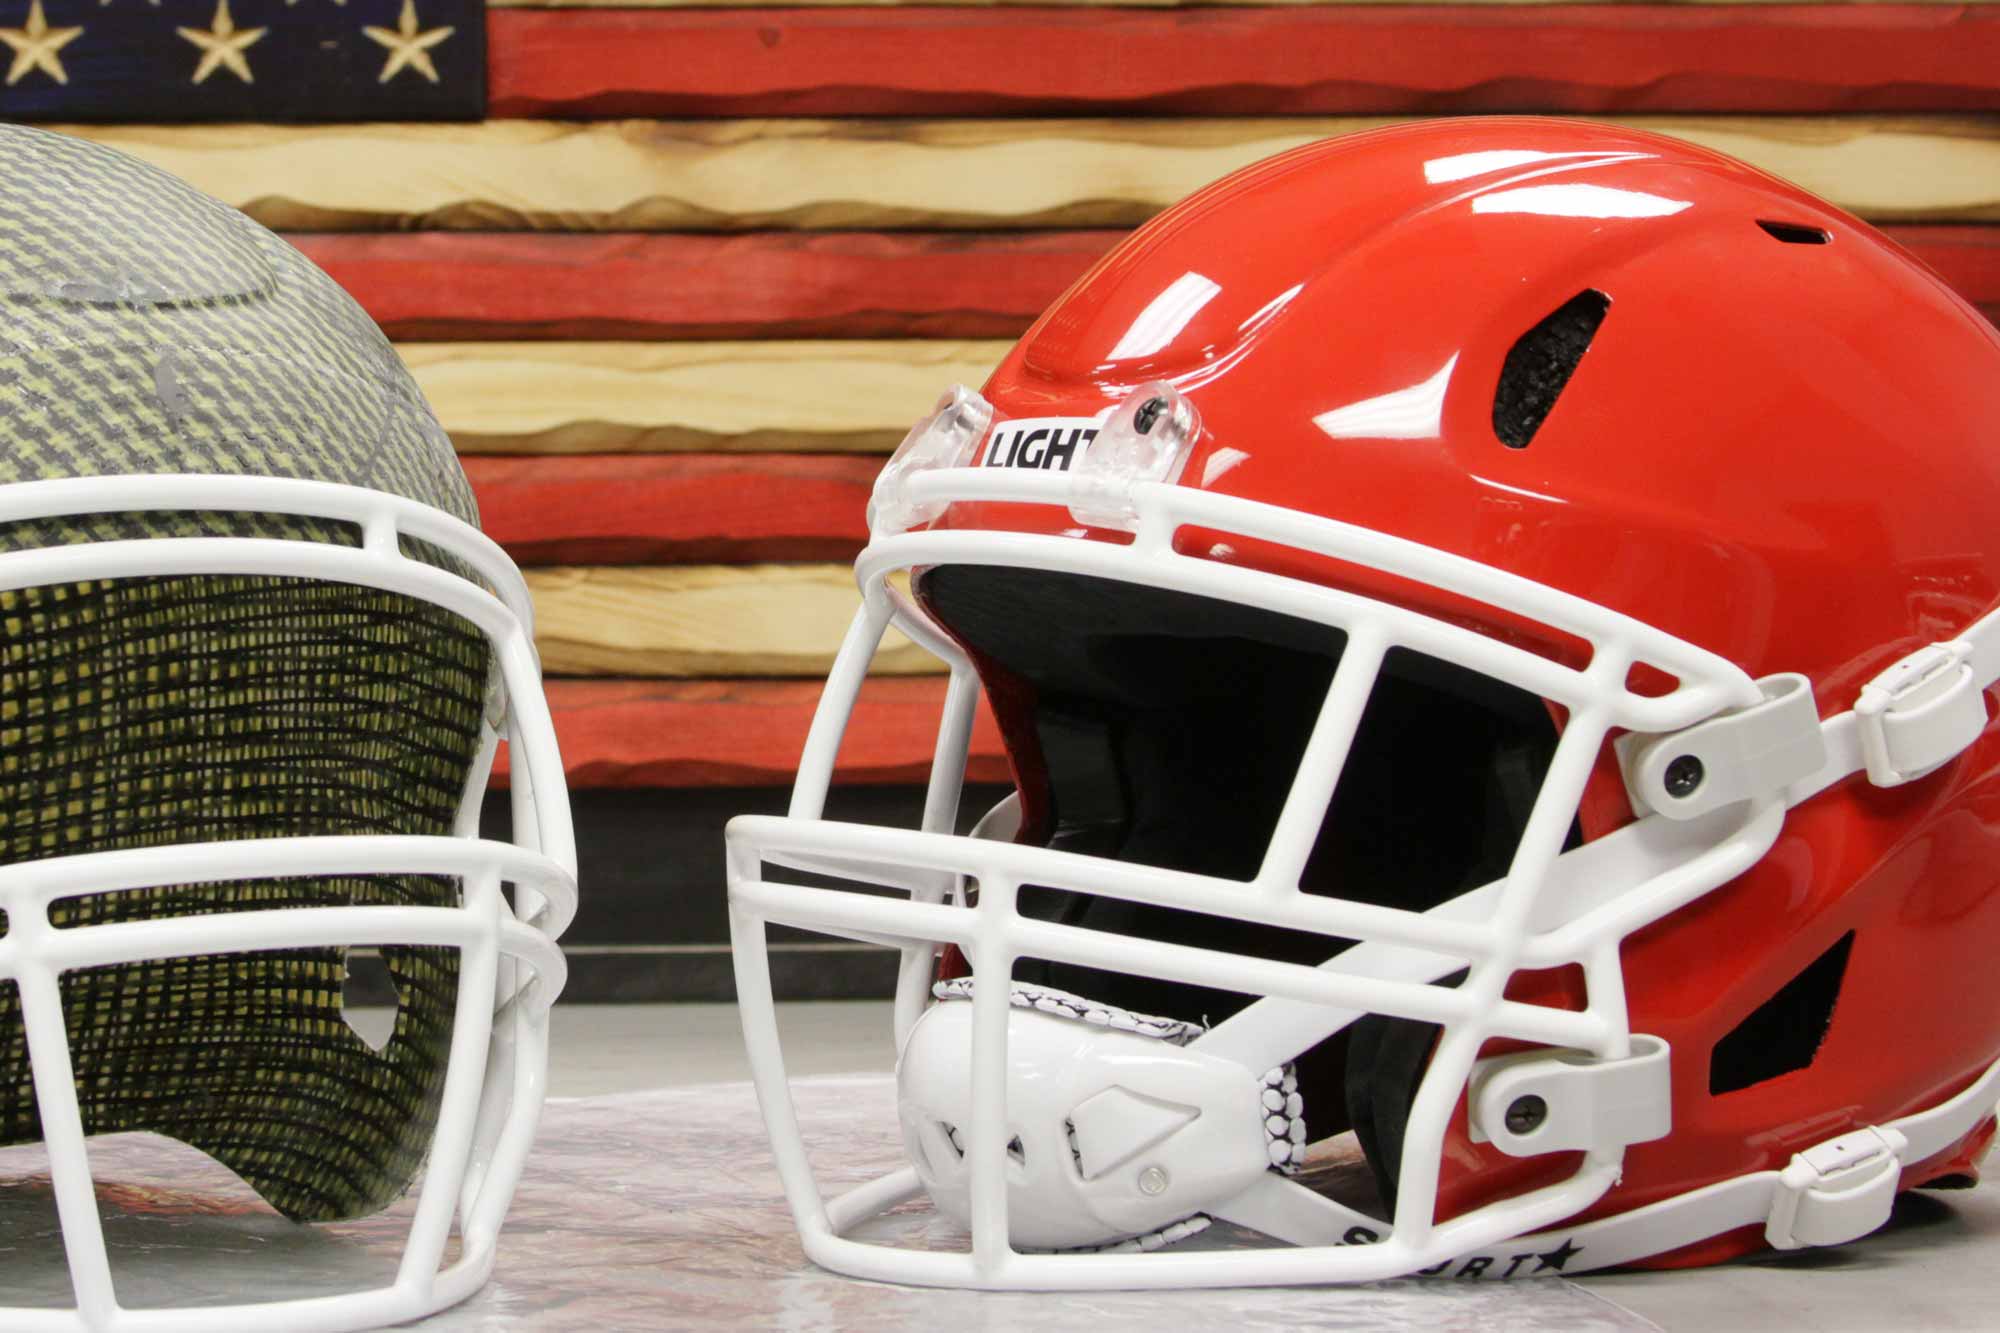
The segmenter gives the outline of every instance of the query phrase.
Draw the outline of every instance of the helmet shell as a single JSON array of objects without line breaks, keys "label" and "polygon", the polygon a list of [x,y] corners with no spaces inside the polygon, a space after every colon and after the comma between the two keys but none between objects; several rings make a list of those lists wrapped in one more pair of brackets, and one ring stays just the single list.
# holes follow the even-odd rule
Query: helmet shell
[{"label": "helmet shell", "polygon": [[[1096,415],[1152,380],[1169,380],[1197,407],[1202,432],[1177,483],[1378,529],[1521,575],[1641,620],[1731,660],[1752,677],[1799,671],[1811,681],[1823,716],[1850,709],[1862,684],[1905,653],[1956,635],[2000,598],[2000,334],[1913,256],[1857,219],[1766,173],[1683,141],[1616,127],[1530,118],[1481,118],[1389,128],[1304,147],[1232,175],[1159,217],[1103,259],[1032,327],[984,388],[1001,419]],[[1979,743],[1934,775],[1889,791],[1852,776],[1791,813],[1777,844],[1750,872],[1628,939],[1623,954],[1632,1029],[1663,1036],[1673,1048],[1673,1134],[1628,1150],[1624,1179],[1591,1213],[1615,1213],[1747,1172],[1772,1169],[1820,1140],[1936,1105],[2000,1055],[2000,738],[1990,727]],[[1588,647],[1498,611],[1315,557],[1182,529],[1181,552],[1395,599],[1573,661]],[[1819,958],[1846,949],[1824,1033],[1801,1035],[1810,1063],[1738,1088],[1712,1091],[1715,1046]],[[1439,1212],[1447,1217],[1569,1173],[1574,1158],[1511,1159],[1468,1139],[1462,1106],[1446,1147]],[[959,503],[938,526],[1070,533],[1081,540],[1121,540],[1045,507]],[[1564,380],[1537,366],[1531,333],[1564,309],[1599,314]],[[1633,817],[1608,750],[1580,812],[1583,836],[1597,838]],[[1991,1122],[1904,1180],[1968,1176]],[[1033,787],[1032,728],[1010,724],[1005,693],[994,700],[1025,787]],[[1559,1004],[1573,977],[1521,974],[1509,994]],[[1677,1258],[1710,1260],[1763,1243],[1746,1230]],[[1523,402],[1544,412],[1520,441]]]}]

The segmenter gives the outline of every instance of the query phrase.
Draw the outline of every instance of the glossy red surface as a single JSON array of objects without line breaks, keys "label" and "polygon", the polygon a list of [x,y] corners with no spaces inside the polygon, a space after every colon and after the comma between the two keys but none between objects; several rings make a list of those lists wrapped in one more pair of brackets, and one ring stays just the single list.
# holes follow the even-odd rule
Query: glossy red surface
[{"label": "glossy red surface", "polygon": [[[985,388],[1002,417],[1093,414],[1155,377],[1174,381],[1199,409],[1204,432],[1180,482],[1397,533],[1543,582],[1635,617],[1729,658],[1751,675],[1804,672],[1825,714],[1849,709],[1861,684],[1904,652],[1955,633],[1993,607],[2000,590],[2000,335],[1931,273],[1877,232],[1786,183],[1692,145],[1612,127],[1499,117],[1394,128],[1310,146],[1238,173],[1166,213],[1107,256],[1037,323]],[[1613,1212],[1785,1160],[1812,1142],[1937,1103],[2000,1053],[2000,734],[1936,774],[1890,792],[1851,778],[1793,813],[1776,848],[1747,875],[1626,942],[1632,1024],[1674,1047],[1674,1134],[1629,1152],[1624,1182],[1594,1211]],[[1707,1092],[1714,1043],[1849,929],[1857,936],[1830,1030],[1812,1067],[1718,1097]],[[1493,426],[1494,391],[1510,346],[1546,315],[1587,289],[1609,297],[1609,311],[1555,406],[1526,448],[1506,448]],[[1448,1154],[1440,1210],[1448,1215],[1526,1186],[1519,1165],[1464,1140],[1462,1119]],[[1355,570],[1183,531],[1183,550],[1368,590]],[[1068,514],[1017,506],[956,506],[945,525],[1067,531]],[[1584,802],[1585,836],[1600,836],[1630,814],[1608,763]],[[1516,638],[1534,628],[1433,598],[1430,608]],[[1759,221],[1822,229],[1827,244],[1782,244]],[[1684,1259],[1717,1259],[1762,1240],[1741,1232]],[[1960,1171],[1982,1133],[1930,1169]],[[1425,603],[1423,591],[1375,584],[1376,593]]]}]

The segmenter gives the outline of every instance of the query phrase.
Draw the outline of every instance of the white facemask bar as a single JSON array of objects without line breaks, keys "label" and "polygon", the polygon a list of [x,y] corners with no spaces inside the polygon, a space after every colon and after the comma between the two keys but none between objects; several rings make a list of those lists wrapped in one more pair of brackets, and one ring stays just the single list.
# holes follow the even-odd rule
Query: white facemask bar
[{"label": "white facemask bar", "polygon": [[[173,475],[64,479],[0,487],[0,523],[62,519],[90,513],[230,512],[307,517],[355,524],[363,538],[358,548],[310,541],[212,537],[90,542],[0,554],[0,587],[8,590],[78,581],[178,575],[284,576],[378,588],[439,606],[477,627],[493,647],[502,708],[491,710],[451,836],[294,837],[194,844],[54,858],[0,867],[0,899],[10,930],[0,941],[0,975],[17,983],[76,1307],[0,1307],[0,1323],[21,1330],[199,1331],[272,1329],[325,1333],[404,1322],[465,1299],[491,1274],[500,1226],[526,1161],[545,1092],[549,1012],[567,973],[555,941],[576,913],[576,853],[563,770],[539,674],[526,581],[502,550],[470,524],[403,497],[351,486],[287,479]],[[75,1092],[58,982],[62,971],[175,956],[292,948],[376,945],[446,946],[459,950],[458,1004],[441,1105],[412,1227],[393,1285],[283,1303],[130,1310],[117,1304]],[[459,879],[463,898],[456,908],[386,905],[279,909],[54,929],[47,908],[57,898],[185,883],[354,874],[438,875]],[[495,750],[503,735],[510,745],[514,844],[479,839],[477,820]],[[421,540],[465,563],[487,587],[403,554],[402,538]],[[460,1257],[439,1271],[455,1220],[460,1234]]]},{"label": "white facemask bar", "polygon": [[[1744,872],[1775,841],[1786,808],[1833,779],[1808,763],[1738,803],[1672,818],[1656,814],[1567,854],[1560,848],[1608,729],[1674,734],[1717,715],[1755,716],[1767,695],[1728,661],[1581,599],[1402,539],[1265,505],[1169,486],[1133,486],[1133,545],[1014,533],[945,530],[878,537],[856,565],[865,601],[837,660],[806,748],[790,817],[734,820],[729,868],[740,998],[754,1075],[807,1254],[826,1266],[869,1278],[962,1286],[1064,1288],[1370,1280],[1436,1267],[1574,1215],[1615,1182],[1623,1147],[1591,1152],[1571,1180],[1437,1225],[1432,1213],[1444,1127],[1487,1037],[1513,1036],[1618,1061],[1632,1055],[1617,950],[1622,937]],[[763,943],[767,920],[897,946],[904,952],[896,1014],[899,1044],[928,1002],[936,940],[958,944],[979,976],[1006,976],[1021,953],[1266,995],[1194,1043],[1257,1070],[1285,1061],[1369,1011],[1445,1025],[1409,1120],[1394,1230],[1377,1244],[1331,1249],[1363,1222],[1372,1237],[1381,1226],[1276,1175],[1239,1218],[1305,1249],[1176,1254],[1166,1266],[1143,1254],[1031,1255],[1009,1248],[1001,1154],[1007,998],[1000,986],[974,992],[973,1253],[919,1253],[845,1239],[851,1227],[922,1190],[906,1170],[823,1204],[806,1161],[783,1074]],[[969,663],[942,632],[885,581],[895,569],[943,563],[1027,566],[1175,589],[1342,627],[1349,639],[1258,877],[1246,884],[951,836],[977,687]],[[1383,655],[1393,645],[1453,661],[1562,704],[1570,717],[1507,878],[1421,915],[1302,894],[1296,885]],[[880,636],[891,621],[953,668],[922,833],[829,823],[820,818],[841,733]],[[1438,587],[1561,630],[1591,644],[1591,664],[1579,671],[1447,623],[1362,597],[1175,553],[1172,537],[1183,526],[1274,542]],[[1205,911],[1225,902],[1238,918],[1361,940],[1318,970],[1100,935],[1015,916],[1012,894],[1024,882]],[[1077,489],[1065,477],[947,468],[908,480],[914,500],[1070,504]],[[1501,993],[1514,969],[1582,965],[1590,1001],[1583,1014],[1505,1002]],[[765,882],[765,862],[908,888],[913,902]],[[1637,661],[1675,676],[1678,688],[1659,697],[1634,695],[1624,682]],[[979,908],[945,905],[961,872],[979,880]],[[1470,974],[1454,992],[1423,985],[1469,964]]]}]

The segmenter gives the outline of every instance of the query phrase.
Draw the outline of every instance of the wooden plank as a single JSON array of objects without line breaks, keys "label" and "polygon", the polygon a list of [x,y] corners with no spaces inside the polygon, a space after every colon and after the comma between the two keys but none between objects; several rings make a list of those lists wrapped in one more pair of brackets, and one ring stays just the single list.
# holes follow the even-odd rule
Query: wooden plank
[{"label": "wooden plank", "polygon": [[981,384],[1008,349],[1005,342],[884,340],[839,342],[633,343],[407,343],[399,349],[461,452],[603,453],[708,450],[883,452],[893,447],[950,383]]},{"label": "wooden plank", "polygon": [[[793,779],[822,687],[819,681],[759,680],[556,680],[548,682],[548,695],[570,785],[580,788],[669,788],[786,785]],[[927,779],[943,705],[945,682],[939,679],[874,678],[864,684],[836,766],[835,781],[844,784],[921,783]],[[968,772],[974,782],[1006,782],[1008,773],[996,725],[983,701],[976,720]],[[495,779],[505,782],[504,754]]]},{"label": "wooden plank", "polygon": [[[1010,8],[1030,5],[1097,10],[1110,6],[1180,9],[1216,6],[1318,6],[1325,0],[923,0],[923,3],[972,8]],[[488,0],[489,9],[579,9],[668,10],[691,8],[760,8],[770,0]],[[796,3],[820,7],[894,7],[910,4],[912,0],[792,0]],[[1483,8],[1522,6],[1532,10],[1559,5],[1563,0],[1461,0],[1466,4]],[[1772,0],[1651,0],[1656,3],[1678,6],[1768,6]],[[1950,8],[1998,4],[2000,0],[1905,0],[1910,6]],[[1419,4],[1425,0],[1349,0],[1367,6],[1389,8]]]},{"label": "wooden plank", "polygon": [[592,456],[550,458],[477,456],[464,459],[479,506],[482,527],[521,565],[586,564],[671,564],[793,561],[851,561],[866,541],[865,507],[882,460],[867,456],[734,455]]},{"label": "wooden plank", "polygon": [[758,233],[738,236],[658,235],[300,234],[289,238],[361,300],[392,337],[408,340],[474,339],[987,338],[1015,336],[1123,233],[1115,230],[1031,234]]},{"label": "wooden plank", "polygon": [[530,117],[1073,115],[1077,114],[1320,115],[1469,112],[1815,112],[1987,110],[2000,108],[2000,13],[1933,6],[1828,4],[1743,7],[1560,4],[1547,6],[1351,5],[1189,11],[1061,8],[952,8],[498,11],[490,15],[492,115]]},{"label": "wooden plank", "polygon": [[1940,273],[1962,296],[1979,308],[1991,319],[2000,322],[2000,227],[1927,226],[1891,228],[1889,234]]},{"label": "wooden plank", "polygon": [[[981,228],[1131,225],[1233,169],[1301,144],[1386,122],[1357,117],[1211,120],[865,120],[541,122],[503,120],[472,127],[434,125],[73,127],[80,133],[138,154],[282,229],[654,230],[784,228]],[[1968,117],[1641,117],[1622,117],[1624,123],[1674,134],[1741,157],[1875,220],[2000,221],[2000,121]]]},{"label": "wooden plank", "polygon": [[[296,234],[289,238],[347,287],[392,336],[404,340],[852,338],[921,337],[975,339],[1018,337],[1037,315],[1126,233],[1115,229],[1041,233],[756,233],[736,236],[662,235]],[[1888,233],[1946,274],[1974,304],[2000,304],[2000,278],[1982,258],[2000,244],[2000,227],[1899,226]]]},{"label": "wooden plank", "polygon": [[[596,339],[1014,337],[1125,233],[1114,230],[1036,233],[756,233],[736,236],[656,235],[303,234],[290,238],[346,286],[387,330],[399,339]],[[2000,245],[2000,227],[1900,226],[1889,233],[1946,275],[1975,305],[2000,306],[2000,275],[1990,257]]]},{"label": "wooden plank", "polygon": [[[699,450],[881,453],[894,446],[914,417],[949,383],[980,384],[1007,349],[1001,340],[753,341],[669,343],[403,343],[400,349],[463,453],[640,453]],[[1890,232],[1991,316],[2000,315],[2000,227],[1903,227]],[[969,271],[988,263],[997,287],[1009,271],[1003,248],[978,247],[955,261]],[[622,533],[590,532],[589,540],[677,541],[661,533]],[[1037,277],[1057,286],[1065,275],[1037,254],[1029,265]],[[1103,237],[1096,234],[1069,254],[1068,262],[1081,269]],[[564,513],[579,514],[592,502],[577,492]],[[534,540],[552,539],[558,531],[545,526]],[[666,486],[667,472],[643,474]],[[760,527],[757,540],[783,535]],[[802,534],[817,542],[829,533]]]},{"label": "wooden plank", "polygon": [[[552,675],[676,677],[759,676],[824,677],[859,603],[851,569],[843,565],[754,565],[750,566],[560,567],[526,571],[536,610],[536,638],[545,671]],[[872,665],[875,675],[941,674],[942,664],[892,629]]]}]

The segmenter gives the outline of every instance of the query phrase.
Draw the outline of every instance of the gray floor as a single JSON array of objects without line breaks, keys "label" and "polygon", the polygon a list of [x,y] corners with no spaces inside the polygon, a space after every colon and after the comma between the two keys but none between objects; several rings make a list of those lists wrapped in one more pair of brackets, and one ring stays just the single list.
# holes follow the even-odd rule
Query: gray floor
[{"label": "gray floor", "polygon": [[[733,1004],[609,1005],[562,1005],[552,1013],[550,1096],[571,1097],[749,1080],[736,1008]],[[781,1020],[790,1070],[798,1076],[886,1071],[894,1065],[888,1002],[825,1002],[784,1005]]]},{"label": "gray floor", "polygon": [[[1738,1329],[1889,1330],[2000,1330],[2000,1283],[1992,1277],[2000,1252],[2000,1181],[1966,1194],[1906,1196],[1891,1227],[1859,1244],[1688,1272],[1613,1274],[1581,1278],[1578,1285],[1666,1329],[1720,1333]],[[551,1095],[573,1097],[746,1080],[734,1005],[560,1006],[555,1015]],[[887,1004],[852,1002],[786,1005],[782,1018],[787,1056],[795,1075],[886,1072],[892,1063]]]}]

